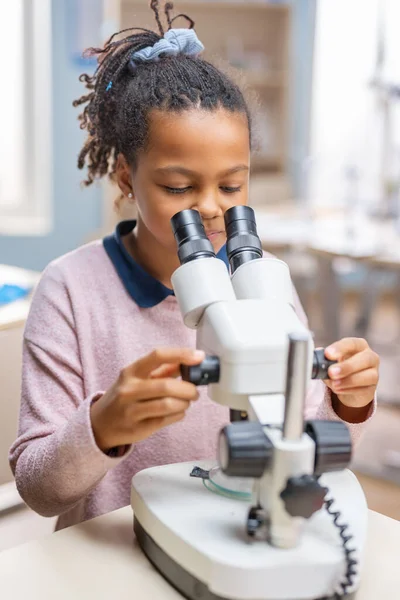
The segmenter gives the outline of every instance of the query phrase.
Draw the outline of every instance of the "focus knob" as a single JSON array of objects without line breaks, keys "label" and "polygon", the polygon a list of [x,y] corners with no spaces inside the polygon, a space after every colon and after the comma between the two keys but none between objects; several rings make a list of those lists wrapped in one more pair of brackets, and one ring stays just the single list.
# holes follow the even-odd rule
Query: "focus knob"
[{"label": "focus knob", "polygon": [[200,364],[192,366],[182,365],[180,368],[182,379],[191,383],[197,386],[207,385],[219,382],[220,372],[220,364],[218,356],[207,356]]},{"label": "focus knob", "polygon": [[302,517],[308,519],[316,512],[321,509],[324,504],[326,494],[328,490],[320,485],[314,477],[309,475],[305,475],[298,477],[293,477],[288,480],[286,488],[280,495],[284,503],[286,511],[293,517]]},{"label": "focus knob", "polygon": [[268,467],[272,458],[273,446],[269,439],[264,432],[263,428],[260,423],[243,421],[233,423],[227,426],[221,431],[219,439],[219,463],[222,470],[226,475],[236,477],[260,478]]},{"label": "focus knob", "polygon": [[348,467],[352,456],[352,442],[349,430],[346,424],[340,421],[333,421],[315,420],[306,422],[305,432],[315,441],[315,459],[314,474],[319,475],[329,472],[342,470]]},{"label": "focus knob", "polygon": [[313,360],[312,375],[312,379],[328,380],[329,379],[328,371],[329,367],[337,363],[337,361],[328,359],[325,356],[325,348],[320,348],[315,350],[314,351]]}]

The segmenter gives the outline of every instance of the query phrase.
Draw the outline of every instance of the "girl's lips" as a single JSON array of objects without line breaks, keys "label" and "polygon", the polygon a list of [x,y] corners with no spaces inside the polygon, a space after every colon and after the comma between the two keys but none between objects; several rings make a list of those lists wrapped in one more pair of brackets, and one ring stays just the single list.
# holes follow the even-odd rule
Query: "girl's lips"
[{"label": "girl's lips", "polygon": [[209,231],[205,233],[210,241],[211,241],[224,232],[220,231]]}]

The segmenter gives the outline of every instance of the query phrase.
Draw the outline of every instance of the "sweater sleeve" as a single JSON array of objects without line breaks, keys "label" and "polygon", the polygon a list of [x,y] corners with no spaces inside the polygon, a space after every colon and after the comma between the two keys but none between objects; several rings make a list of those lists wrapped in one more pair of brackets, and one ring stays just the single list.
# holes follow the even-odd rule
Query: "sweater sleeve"
[{"label": "sweater sleeve", "polygon": [[[332,404],[332,393],[322,380],[312,380],[308,387],[305,405],[305,418],[308,420],[316,419],[321,420],[332,420],[339,421],[341,420],[334,410]],[[351,423],[346,423],[348,427],[354,444],[359,440],[364,430],[367,423],[375,413],[376,409],[376,396],[365,421],[357,424]],[[295,309],[298,316],[304,324],[308,327],[308,320],[302,306],[296,291],[293,288]]]},{"label": "sweater sleeve", "polygon": [[90,405],[103,393],[101,389],[85,398],[79,350],[73,315],[67,288],[56,266],[50,266],[45,272],[34,296],[24,335],[21,401],[18,437],[10,449],[10,463],[20,495],[31,508],[43,516],[56,516],[72,508],[102,479],[109,469],[125,458],[107,456],[97,447],[92,430],[90,416]]}]

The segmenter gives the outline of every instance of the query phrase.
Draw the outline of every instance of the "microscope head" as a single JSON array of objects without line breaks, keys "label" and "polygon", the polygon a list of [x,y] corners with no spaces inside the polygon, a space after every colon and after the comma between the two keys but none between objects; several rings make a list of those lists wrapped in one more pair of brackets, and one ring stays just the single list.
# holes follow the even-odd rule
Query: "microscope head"
[{"label": "microscope head", "polygon": [[312,336],[294,311],[292,287],[289,270],[285,262],[272,258],[263,258],[261,243],[257,233],[254,211],[248,206],[237,206],[228,210],[225,216],[227,235],[227,252],[231,269],[231,276],[223,261],[216,258],[211,244],[207,238],[198,211],[187,210],[175,215],[171,221],[177,243],[181,265],[172,276],[172,282],[185,324],[197,330],[197,347],[219,360],[219,381],[210,384],[209,395],[215,401],[236,410],[247,411],[249,395],[284,394],[286,383],[286,369],[289,339],[289,334],[304,335],[307,339],[307,354],[305,367],[310,379],[312,370],[313,350]]},{"label": "microscope head", "polygon": [[[205,364],[185,370],[184,376],[203,385],[210,384],[209,393],[212,399],[233,409],[244,411],[248,409],[248,395],[281,394],[285,392],[289,335],[302,336],[307,339],[307,359],[304,367],[308,378],[327,378],[327,370],[331,363],[324,358],[320,351],[314,351],[312,335],[294,311],[293,289],[288,266],[280,259],[263,257],[261,242],[258,236],[253,208],[246,206],[236,206],[229,209],[224,215],[227,235],[227,251],[230,267],[230,274],[223,261],[217,258],[211,244],[206,235],[200,214],[194,210],[185,210],[178,213],[171,220],[181,265],[172,276],[172,282],[185,325],[197,330],[197,347],[210,356]],[[215,382],[216,364],[219,360],[220,379]],[[212,363],[213,376],[208,370]]]}]

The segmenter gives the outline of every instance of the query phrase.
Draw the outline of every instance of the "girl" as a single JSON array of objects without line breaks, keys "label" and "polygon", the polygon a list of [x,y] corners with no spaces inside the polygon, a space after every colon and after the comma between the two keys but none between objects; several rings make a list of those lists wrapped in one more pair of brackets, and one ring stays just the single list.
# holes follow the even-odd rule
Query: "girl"
[{"label": "girl", "polygon": [[[90,92],[74,103],[86,105],[80,119],[89,136],[79,156],[78,167],[88,166],[87,184],[110,173],[127,199],[137,205],[138,220],[119,223],[114,235],[76,250],[48,265],[36,292],[24,335],[24,356],[19,436],[10,451],[10,460],[20,494],[35,511],[46,516],[59,516],[58,529],[129,504],[130,480],[136,472],[150,466],[215,457],[218,432],[229,420],[228,409],[211,402],[203,390],[177,378],[179,363],[198,364],[204,355],[195,351],[195,334],[184,326],[169,280],[179,264],[169,218],[182,209],[193,208],[200,212],[208,236],[220,258],[226,261],[223,213],[231,206],[247,203],[252,129],[249,111],[240,89],[216,68],[198,56],[203,48],[192,29],[171,29],[170,3],[166,11],[169,29],[164,35],[157,4],[151,2],[161,34],[137,29],[118,42],[113,36],[104,48],[93,50],[101,59],[94,77],[81,76]],[[331,382],[311,382],[306,401],[306,418],[342,419],[349,423],[354,440],[374,411],[374,396],[378,378],[378,358],[363,339],[344,339],[332,345],[327,354],[340,363],[330,369]],[[298,300],[297,313],[307,322]]]}]

